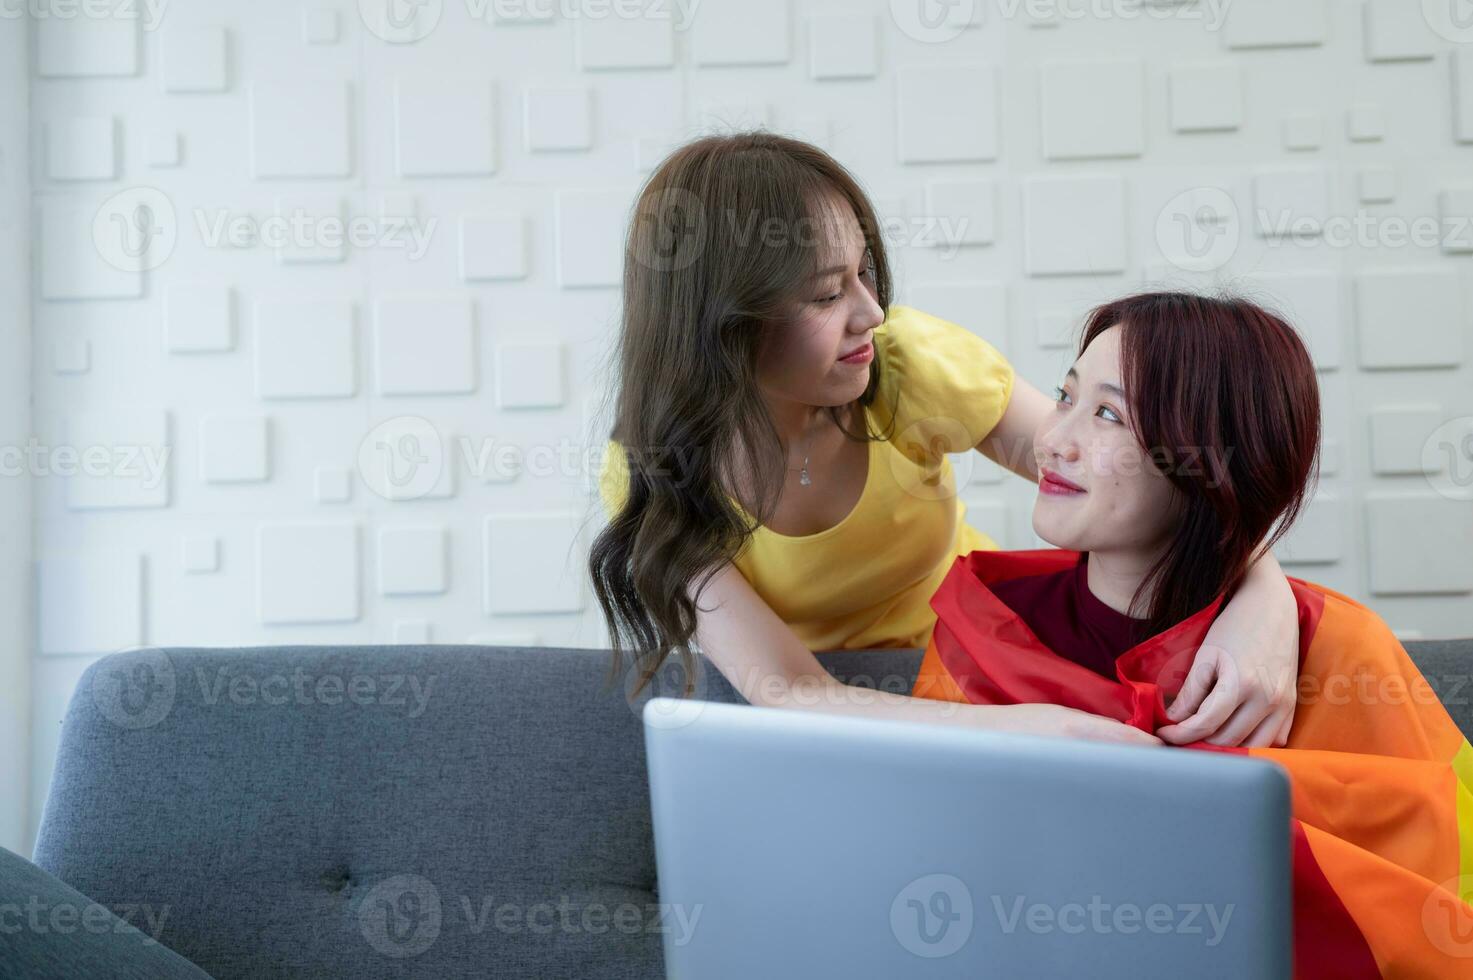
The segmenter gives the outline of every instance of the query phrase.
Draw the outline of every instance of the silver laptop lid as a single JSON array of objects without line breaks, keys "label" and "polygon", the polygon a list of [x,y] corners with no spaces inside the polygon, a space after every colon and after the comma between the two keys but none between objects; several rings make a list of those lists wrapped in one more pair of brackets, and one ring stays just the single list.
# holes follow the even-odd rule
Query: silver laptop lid
[{"label": "silver laptop lid", "polygon": [[1204,752],[972,731],[945,725],[831,716],[805,711],[654,697],[644,711],[667,978],[850,978],[1217,977],[1288,978],[1291,964],[1290,795],[1286,776],[1270,762]]}]

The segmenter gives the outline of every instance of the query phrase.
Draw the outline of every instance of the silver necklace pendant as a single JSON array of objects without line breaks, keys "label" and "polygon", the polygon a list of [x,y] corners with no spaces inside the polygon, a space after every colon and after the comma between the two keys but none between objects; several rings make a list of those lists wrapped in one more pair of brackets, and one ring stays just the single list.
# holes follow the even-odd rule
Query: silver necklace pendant
[{"label": "silver necklace pendant", "polygon": [[800,472],[800,485],[805,486],[811,485],[811,481],[808,469],[808,457],[805,456],[804,462]]}]

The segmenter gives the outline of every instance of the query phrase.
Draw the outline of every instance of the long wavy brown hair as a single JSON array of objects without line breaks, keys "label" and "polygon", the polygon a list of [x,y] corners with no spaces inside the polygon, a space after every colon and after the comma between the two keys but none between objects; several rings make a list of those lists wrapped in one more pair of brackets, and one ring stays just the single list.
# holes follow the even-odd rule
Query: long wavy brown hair
[{"label": "long wavy brown hair", "polygon": [[1290,527],[1303,508],[1318,472],[1321,422],[1318,382],[1310,355],[1295,330],[1280,316],[1240,296],[1215,297],[1178,292],[1149,292],[1128,296],[1094,308],[1088,316],[1079,347],[1080,355],[1103,331],[1120,324],[1120,360],[1132,429],[1152,466],[1166,475],[1184,504],[1174,535],[1133,596],[1130,607],[1148,609],[1137,631],[1142,638],[1154,635],[1189,617],[1221,594],[1233,595],[1259,553],[1266,553]]},{"label": "long wavy brown hair", "polygon": [[[626,242],[611,436],[623,451],[629,474],[627,499],[590,546],[589,572],[611,641],[610,683],[633,664],[641,673],[631,695],[641,691],[673,652],[684,669],[686,694],[694,691],[696,606],[688,590],[694,582],[696,598],[719,570],[737,558],[757,527],[769,520],[781,496],[786,467],[785,450],[757,383],[758,354],[767,335],[785,329],[828,254],[823,243],[839,246],[846,238],[832,219],[847,206],[865,239],[876,302],[888,312],[892,286],[880,220],[857,180],[827,152],[806,142],[760,130],[704,136],[677,149],[656,168],[638,195]],[[888,435],[851,430],[845,420],[856,415],[853,404],[827,408],[836,425],[852,440],[872,441]],[[885,374],[878,344],[859,406],[873,404]],[[737,473],[756,501],[744,516],[729,497]]]}]

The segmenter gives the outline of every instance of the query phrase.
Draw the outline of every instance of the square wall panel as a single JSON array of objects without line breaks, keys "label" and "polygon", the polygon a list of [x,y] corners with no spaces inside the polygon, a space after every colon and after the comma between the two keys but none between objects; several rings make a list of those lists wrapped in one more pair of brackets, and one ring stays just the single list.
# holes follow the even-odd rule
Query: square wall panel
[{"label": "square wall panel", "polygon": [[143,563],[140,554],[110,551],[73,557],[42,558],[36,562],[38,647],[41,654],[104,654],[143,644]]},{"label": "square wall panel", "polygon": [[928,180],[926,187],[928,219],[936,223],[925,235],[925,244],[944,247],[959,245],[984,245],[993,243],[996,235],[996,207],[997,193],[994,181],[987,179]]},{"label": "square wall panel", "polygon": [[1293,236],[1314,237],[1322,234],[1330,212],[1330,192],[1328,171],[1319,167],[1261,169],[1253,175],[1254,229],[1260,237],[1285,238]]},{"label": "square wall panel", "polygon": [[357,352],[355,341],[353,304],[347,300],[320,298],[283,298],[258,301],[255,313],[255,375],[256,395],[261,398],[306,398],[351,397],[356,394]]},{"label": "square wall panel", "polygon": [[74,374],[85,373],[90,370],[91,362],[90,340],[82,339],[60,340],[53,345],[52,368],[55,374]]},{"label": "square wall panel", "polygon": [[582,16],[576,19],[574,26],[574,50],[577,67],[583,71],[604,70],[668,68],[674,67],[674,23],[672,19],[652,16],[630,17],[613,16],[599,17]]},{"label": "square wall panel", "polygon": [[578,552],[577,532],[580,516],[572,512],[539,514],[501,514],[485,517],[483,539],[483,599],[485,612],[490,615],[506,615],[579,612],[584,608],[583,581],[586,572]]},{"label": "square wall panel", "polygon": [[504,343],[497,346],[497,403],[499,408],[549,408],[562,406],[565,400],[562,359],[563,344],[524,344]]},{"label": "square wall panel", "polygon": [[1041,66],[1043,154],[1046,158],[1057,160],[1126,157],[1139,157],[1144,149],[1144,64],[1140,59],[1047,61]]},{"label": "square wall panel", "polygon": [[315,468],[313,474],[313,497],[319,503],[344,503],[352,498],[352,480],[348,469],[342,466],[320,465]]},{"label": "square wall panel", "polygon": [[97,209],[85,207],[77,201],[42,198],[39,203],[40,275],[42,298],[48,300],[80,300],[141,297],[143,292],[141,273],[133,269],[121,268],[107,259],[94,241],[94,216]]},{"label": "square wall panel", "polygon": [[1369,497],[1366,502],[1367,528],[1367,558],[1371,592],[1378,595],[1459,594],[1473,592],[1473,509],[1466,500],[1453,499],[1433,494],[1388,494]]},{"label": "square wall panel", "polygon": [[1367,167],[1360,170],[1357,176],[1358,197],[1361,203],[1392,203],[1397,195],[1398,181],[1396,171],[1388,167]]},{"label": "square wall panel", "polygon": [[343,199],[337,191],[317,193],[306,192],[275,199],[275,216],[287,232],[276,241],[275,253],[278,263],[333,263],[345,260],[350,229],[343,213]]},{"label": "square wall panel", "polygon": [[1286,149],[1297,151],[1306,151],[1319,149],[1324,143],[1324,127],[1322,118],[1313,114],[1294,114],[1285,118],[1283,125],[1284,145]]},{"label": "square wall panel", "polygon": [[558,282],[563,288],[617,286],[622,282],[622,259],[626,226],[635,203],[635,196],[629,190],[579,189],[563,189],[555,192],[556,253]]},{"label": "square wall panel", "polygon": [[189,535],[182,539],[180,556],[182,569],[188,574],[204,574],[216,572],[220,567],[220,539],[213,535]]},{"label": "square wall panel", "polygon": [[1363,15],[1365,56],[1368,61],[1377,62],[1412,60],[1431,60],[1438,49],[1437,41],[1419,3],[1412,3],[1407,0],[1364,0]]},{"label": "square wall panel", "polygon": [[828,13],[815,13],[808,17],[809,57],[809,76],[816,80],[866,78],[874,78],[879,72],[878,56],[879,44],[875,18],[871,15]]},{"label": "square wall panel", "polygon": [[157,168],[169,168],[178,167],[182,160],[181,138],[178,131],[164,126],[148,133],[145,151],[145,158],[149,166]]},{"label": "square wall panel", "polygon": [[204,483],[262,482],[269,478],[269,425],[266,416],[237,416],[209,413],[201,418],[199,432],[199,477]]},{"label": "square wall panel", "polygon": [[1008,327],[1010,322],[1007,283],[1000,281],[963,281],[959,282],[917,282],[908,292],[908,304],[940,318],[959,324],[991,343],[1005,356],[1009,354]]},{"label": "square wall panel", "polygon": [[1357,103],[1348,110],[1347,123],[1347,134],[1349,139],[1355,142],[1376,142],[1384,139],[1386,128],[1384,107],[1379,103]]},{"label": "square wall panel", "polygon": [[462,294],[401,294],[381,299],[375,304],[375,349],[374,358],[378,391],[383,395],[436,394],[462,394],[474,392],[476,385],[474,329],[471,301]]},{"label": "square wall panel", "polygon": [[1446,420],[1446,414],[1439,405],[1425,405],[1384,407],[1372,411],[1369,418],[1371,467],[1373,472],[1379,475],[1420,475],[1431,471],[1424,463],[1423,448],[1436,431]]},{"label": "square wall panel", "polygon": [[475,176],[494,174],[497,168],[495,83],[489,80],[469,80],[432,74],[397,78],[394,89],[396,128],[396,157],[399,175],[406,177]]},{"label": "square wall panel", "polygon": [[348,522],[261,523],[256,536],[257,614],[261,623],[274,624],[356,621],[360,618],[358,532],[356,523]]},{"label": "square wall panel", "polygon": [[1468,331],[1468,322],[1459,274],[1451,269],[1386,269],[1363,272],[1356,276],[1356,319],[1360,366],[1370,369],[1457,367],[1464,359],[1463,338]]},{"label": "square wall panel", "polygon": [[1025,231],[1025,269],[1030,276],[1082,274],[1093,275],[1124,272],[1127,266],[1126,241],[1125,185],[1121,178],[1106,176],[1046,176],[1025,178],[1023,182],[1023,204]]},{"label": "square wall panel", "polygon": [[1344,303],[1344,285],[1340,276],[1331,272],[1295,272],[1291,273],[1265,273],[1255,276],[1252,281],[1266,292],[1265,303],[1277,310],[1298,332],[1309,351],[1317,370],[1332,370],[1341,367],[1342,351],[1342,327],[1345,322]]},{"label": "square wall panel", "polygon": [[1184,132],[1236,130],[1242,125],[1243,115],[1242,68],[1234,61],[1175,65],[1170,69],[1169,80],[1170,121],[1173,131]]},{"label": "square wall panel", "polygon": [[275,78],[267,81],[256,81],[250,85],[250,143],[253,175],[258,178],[323,177],[347,177],[353,174],[350,128],[352,101],[348,82],[317,78]]},{"label": "square wall panel", "polygon": [[380,529],[378,536],[378,590],[384,595],[441,594],[447,589],[447,570],[446,529],[442,526],[393,526]]},{"label": "square wall panel", "polygon": [[228,286],[202,283],[180,283],[166,287],[164,299],[164,348],[171,353],[214,352],[228,351],[234,349],[234,307],[232,291]]},{"label": "square wall panel", "polygon": [[1438,195],[1439,213],[1442,231],[1442,247],[1445,252],[1453,254],[1473,253],[1473,186],[1466,186],[1444,188]]},{"label": "square wall panel", "polygon": [[747,66],[785,64],[791,59],[791,14],[789,0],[703,0],[698,7],[691,7],[693,20],[689,27],[693,63],[697,66]]},{"label": "square wall panel", "polygon": [[[35,18],[35,61],[37,73],[42,78],[130,77],[137,75],[140,63],[140,21],[134,18],[118,17],[69,17],[50,16]],[[144,9],[141,4],[134,9]]]},{"label": "square wall panel", "polygon": [[315,45],[327,45],[336,44],[340,38],[340,28],[337,11],[330,7],[311,7],[302,11],[302,36],[305,43]]},{"label": "square wall panel", "polygon": [[163,90],[168,93],[224,92],[228,87],[228,36],[225,29],[218,27],[171,26],[162,33],[161,78]]},{"label": "square wall panel", "polygon": [[482,280],[523,279],[527,274],[527,222],[521,215],[466,215],[461,218],[459,226],[459,261],[461,278],[468,281]]},{"label": "square wall panel", "polygon": [[1455,139],[1461,143],[1473,143],[1473,45],[1464,45],[1458,47],[1450,55],[1452,74],[1454,125]]},{"label": "square wall panel", "polygon": [[1287,564],[1331,564],[1345,559],[1343,545],[1349,534],[1349,514],[1346,502],[1327,493],[1319,493],[1309,500],[1296,521],[1274,549],[1279,562]]},{"label": "square wall panel", "polygon": [[533,152],[589,149],[593,142],[593,98],[591,89],[586,86],[540,86],[528,88],[524,96],[524,126],[526,149]]},{"label": "square wall panel", "polygon": [[113,180],[117,175],[116,126],[113,116],[67,118],[53,120],[46,125],[47,177],[53,180]]},{"label": "square wall panel", "polygon": [[129,508],[161,508],[169,505],[169,464],[176,448],[170,440],[168,411],[154,409],[118,406],[109,409],[79,412],[66,418],[66,443],[77,455],[71,473],[59,474],[66,482],[68,507],[74,510]]},{"label": "square wall panel", "polygon": [[1040,348],[1052,350],[1064,350],[1074,347],[1075,335],[1079,327],[1079,320],[1074,311],[1061,309],[1041,310],[1036,316],[1034,329],[1036,342]]},{"label": "square wall panel", "polygon": [[1327,10],[1325,0],[1234,0],[1230,7],[1225,8],[1224,21],[1221,33],[1226,47],[1238,49],[1313,46],[1324,44],[1327,34]]},{"label": "square wall panel", "polygon": [[996,69],[992,65],[964,62],[956,64],[902,66],[897,73],[897,131],[900,163],[991,161],[997,159],[999,149]]}]

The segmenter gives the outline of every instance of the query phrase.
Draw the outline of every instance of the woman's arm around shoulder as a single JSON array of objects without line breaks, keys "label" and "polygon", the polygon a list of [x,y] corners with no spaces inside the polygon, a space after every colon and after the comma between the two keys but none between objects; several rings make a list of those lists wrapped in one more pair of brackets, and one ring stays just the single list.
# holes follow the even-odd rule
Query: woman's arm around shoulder
[{"label": "woman's arm around shoulder", "polygon": [[693,583],[688,590],[697,604],[697,646],[751,704],[772,707],[795,707],[835,714],[952,724],[971,728],[1096,739],[1142,745],[1160,745],[1158,738],[1114,720],[1054,705],[973,705],[919,698],[845,684],[833,677],[785,622],[761,598],[735,565],[727,564],[714,575],[698,597]]}]

